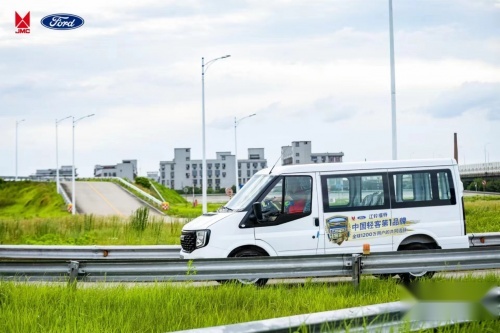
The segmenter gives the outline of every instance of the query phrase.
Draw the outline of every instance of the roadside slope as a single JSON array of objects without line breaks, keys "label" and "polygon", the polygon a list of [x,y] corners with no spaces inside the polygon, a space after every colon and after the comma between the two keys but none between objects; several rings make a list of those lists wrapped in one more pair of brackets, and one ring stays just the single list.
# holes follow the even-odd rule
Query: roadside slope
[{"label": "roadside slope", "polygon": [[[76,193],[76,207],[79,214],[109,215],[130,216],[136,210],[147,205],[125,191],[119,186],[111,182],[101,182],[79,181],[75,183]],[[63,182],[63,186],[67,189],[67,193],[71,198],[71,183],[67,182]],[[163,216],[151,208],[150,215],[155,216]]]},{"label": "roadside slope", "polygon": [[47,217],[68,216],[65,203],[61,196],[56,193],[56,185],[52,182],[33,182],[29,181],[11,182],[2,182],[0,179],[0,217],[26,218],[37,217]]}]

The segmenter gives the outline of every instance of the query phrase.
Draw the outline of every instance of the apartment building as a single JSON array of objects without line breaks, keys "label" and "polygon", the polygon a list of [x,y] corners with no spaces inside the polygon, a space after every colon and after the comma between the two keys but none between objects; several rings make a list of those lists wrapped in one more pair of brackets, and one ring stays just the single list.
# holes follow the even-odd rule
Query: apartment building
[{"label": "apartment building", "polygon": [[[174,159],[171,161],[161,161],[159,173],[160,183],[165,186],[173,189],[180,190],[186,187],[202,187],[202,159],[191,159],[191,148],[174,148]],[[207,188],[211,188],[217,190],[235,185],[236,178],[235,167],[235,156],[229,152],[216,152],[216,159],[207,159]],[[238,170],[240,186],[248,181],[248,179],[260,169],[267,167],[267,160],[264,159],[264,148],[248,148],[248,158],[243,160],[238,160]]]},{"label": "apartment building", "polygon": [[282,165],[300,164],[319,163],[338,163],[342,162],[344,154],[343,152],[331,153],[312,153],[311,141],[293,141],[290,146],[281,146]]},{"label": "apartment building", "polygon": [[123,160],[122,162],[115,165],[95,165],[94,170],[94,177],[117,177],[126,178],[130,180],[134,180],[137,176],[137,160]]}]

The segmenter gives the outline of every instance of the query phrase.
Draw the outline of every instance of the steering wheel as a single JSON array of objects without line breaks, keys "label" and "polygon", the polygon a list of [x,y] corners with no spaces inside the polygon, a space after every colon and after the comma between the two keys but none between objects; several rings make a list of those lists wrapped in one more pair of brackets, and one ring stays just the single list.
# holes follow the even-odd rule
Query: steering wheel
[{"label": "steering wheel", "polygon": [[262,201],[262,213],[264,217],[268,218],[270,217],[279,215],[281,211],[280,205],[273,201],[269,198],[267,198]]}]

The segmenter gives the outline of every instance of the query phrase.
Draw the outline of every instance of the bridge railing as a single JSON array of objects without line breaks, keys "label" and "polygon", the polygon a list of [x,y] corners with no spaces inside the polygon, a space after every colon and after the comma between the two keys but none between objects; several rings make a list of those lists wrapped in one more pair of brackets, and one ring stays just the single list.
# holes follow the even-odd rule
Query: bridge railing
[{"label": "bridge railing", "polygon": [[481,163],[473,164],[459,165],[459,168],[460,174],[464,176],[469,175],[474,175],[487,174],[485,173],[492,174],[500,174],[500,162],[493,162],[489,163]]}]

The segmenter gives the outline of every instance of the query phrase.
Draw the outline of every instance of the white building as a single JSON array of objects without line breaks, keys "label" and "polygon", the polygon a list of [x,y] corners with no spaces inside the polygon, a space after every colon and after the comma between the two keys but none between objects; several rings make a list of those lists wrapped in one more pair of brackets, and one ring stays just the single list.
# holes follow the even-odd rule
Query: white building
[{"label": "white building", "polygon": [[[29,178],[33,180],[55,180],[57,174],[57,170],[55,169],[37,169],[35,174],[30,175]],[[59,175],[60,179],[71,179],[72,177],[72,167],[71,165],[69,166],[62,166],[59,170]],[[75,167],[75,177],[77,177],[77,170]]]},{"label": "white building", "polygon": [[248,159],[238,160],[238,171],[239,187],[243,186],[256,172],[267,167],[267,161],[264,157],[264,148],[248,148]]},{"label": "white building", "polygon": [[[186,187],[202,187],[202,159],[191,160],[190,148],[174,148],[174,161],[161,161],[159,173],[160,183],[165,186],[173,189],[180,190]],[[216,159],[207,159],[207,187],[217,191],[221,189],[234,186],[236,177],[235,170],[235,156],[228,152],[216,152]],[[248,159],[238,161],[240,180],[240,186],[248,181],[248,179],[260,169],[267,167],[267,160],[264,159],[264,148],[250,148],[248,151]]]},{"label": "white building", "polygon": [[117,177],[126,178],[130,180],[134,180],[137,175],[137,160],[123,160],[122,162],[115,165],[96,165],[94,169],[94,177]]},{"label": "white building", "polygon": [[147,178],[152,180],[156,182],[158,182],[159,178],[159,172],[157,171],[148,171],[147,174]]},{"label": "white building", "polygon": [[291,146],[282,146],[281,151],[282,161],[282,165],[298,164],[321,163],[338,163],[342,162],[343,152],[333,153],[311,153],[311,141],[293,141]]}]

